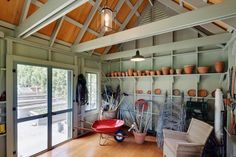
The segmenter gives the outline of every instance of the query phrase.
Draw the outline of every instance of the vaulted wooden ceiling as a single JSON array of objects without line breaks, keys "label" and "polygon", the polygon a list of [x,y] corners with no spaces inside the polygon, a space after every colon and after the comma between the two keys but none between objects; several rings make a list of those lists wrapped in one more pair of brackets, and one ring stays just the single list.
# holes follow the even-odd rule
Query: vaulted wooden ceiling
[{"label": "vaulted wooden ceiling", "polygon": [[[108,6],[114,11],[116,15],[113,21],[114,31],[109,33],[105,33],[101,32],[100,23],[100,10],[104,5],[106,1],[102,0],[97,10],[96,9],[93,17],[92,15],[92,20],[88,23],[88,27],[84,30],[84,25],[88,22],[87,19],[95,7],[98,0],[90,0],[90,1],[68,13],[64,17],[55,38],[70,44],[74,44],[79,35],[81,36],[80,43],[95,39],[101,36],[106,35],[134,27],[135,27],[138,19],[142,13],[145,8],[149,5],[149,0],[108,0]],[[20,24],[21,17],[26,8],[27,10],[27,17],[31,16],[38,9],[47,3],[48,0],[31,0],[28,9],[23,6],[30,0],[0,0],[0,20],[17,26]],[[56,29],[60,19],[53,22],[38,31],[38,33],[51,37]],[[106,48],[99,48],[94,51],[101,54],[106,53],[111,53],[117,51],[117,45],[113,45],[112,47]],[[189,10],[194,10],[195,8],[185,0],[182,5]],[[227,26],[220,22],[215,22],[214,24],[226,30],[227,30]],[[208,4],[214,4],[222,2],[224,0],[207,0]],[[183,1],[180,0],[172,0],[179,4]],[[116,9],[120,2],[122,4],[119,8],[119,10]],[[136,5],[139,6],[135,9],[134,9]],[[130,18],[127,17],[131,14]]]},{"label": "vaulted wooden ceiling", "polygon": [[[58,33],[56,39],[72,44],[75,42],[77,37],[81,33],[81,28],[75,25],[74,23],[77,22],[77,24],[83,26],[85,23],[96,1],[90,1],[86,3],[72,11],[68,13],[63,21]],[[27,0],[0,0],[0,20],[4,21],[17,26],[20,22],[20,18],[23,12],[24,5]],[[116,15],[115,19],[113,23],[114,29],[113,33],[117,32],[120,28],[135,5],[140,0],[124,0],[123,4],[119,10],[114,10],[120,0],[108,0],[107,5],[114,11]],[[100,10],[98,9],[92,19],[87,29],[83,35],[80,41],[82,43],[96,38],[100,33]],[[142,2],[135,13],[130,19],[124,28],[125,29],[134,27],[136,23],[138,18],[144,9],[148,4],[148,0],[142,0]],[[31,16],[38,9],[45,4],[49,0],[32,0],[28,10],[27,17]],[[39,30],[38,32],[47,36],[51,36],[53,33],[53,31],[56,27],[56,20],[45,27]],[[101,47],[100,49],[95,50],[96,52],[101,53],[106,49]],[[105,5],[106,1],[102,0],[100,5],[100,9]],[[116,46],[113,46],[110,51],[114,51]],[[107,35],[107,33],[103,35]]]}]

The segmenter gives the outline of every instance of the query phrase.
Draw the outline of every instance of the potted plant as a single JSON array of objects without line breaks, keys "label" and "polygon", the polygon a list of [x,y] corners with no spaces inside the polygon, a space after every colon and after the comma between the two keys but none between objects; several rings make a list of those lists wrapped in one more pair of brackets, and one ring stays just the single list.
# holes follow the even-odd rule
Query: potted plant
[{"label": "potted plant", "polygon": [[[151,119],[151,115],[146,112],[144,112],[148,110],[148,105],[146,101],[142,99],[142,101],[137,101],[136,104],[135,104],[138,109],[136,109],[135,114],[135,118],[132,118],[134,121],[129,130],[133,132],[135,141],[138,144],[142,144],[144,143],[148,128]],[[138,108],[137,106],[138,103]]]}]

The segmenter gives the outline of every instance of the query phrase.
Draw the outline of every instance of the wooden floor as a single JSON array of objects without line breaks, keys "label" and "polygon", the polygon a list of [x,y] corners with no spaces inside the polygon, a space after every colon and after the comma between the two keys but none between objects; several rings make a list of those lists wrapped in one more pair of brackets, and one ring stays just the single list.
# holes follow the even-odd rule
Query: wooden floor
[{"label": "wooden floor", "polygon": [[159,148],[158,150],[156,143],[149,142],[145,142],[143,145],[139,145],[135,143],[133,137],[131,136],[121,143],[118,143],[113,140],[109,141],[108,145],[104,146],[100,146],[98,143],[99,135],[97,134],[92,134],[69,142],[54,149],[53,150],[42,155],[39,156],[42,157],[163,157],[162,152]]}]

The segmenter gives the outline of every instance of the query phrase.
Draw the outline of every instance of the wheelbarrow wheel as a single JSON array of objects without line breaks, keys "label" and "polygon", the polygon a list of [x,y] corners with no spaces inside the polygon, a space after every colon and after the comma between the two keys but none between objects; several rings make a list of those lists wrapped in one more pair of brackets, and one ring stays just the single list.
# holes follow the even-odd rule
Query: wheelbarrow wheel
[{"label": "wheelbarrow wheel", "polygon": [[115,134],[114,138],[117,142],[121,142],[124,141],[125,137],[123,136],[125,136],[125,132],[122,130],[118,130]]}]

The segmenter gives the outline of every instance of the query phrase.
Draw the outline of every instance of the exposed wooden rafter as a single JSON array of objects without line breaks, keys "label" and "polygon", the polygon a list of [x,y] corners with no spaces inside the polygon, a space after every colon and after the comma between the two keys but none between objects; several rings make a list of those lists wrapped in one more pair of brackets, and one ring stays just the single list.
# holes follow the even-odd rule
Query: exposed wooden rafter
[{"label": "exposed wooden rafter", "polygon": [[62,25],[63,19],[64,21],[64,16],[62,17],[59,19],[58,19],[55,27],[52,34],[50,42],[50,47],[52,47],[54,43],[58,33]]},{"label": "exposed wooden rafter", "polygon": [[[148,47],[140,48],[138,50],[140,51],[141,55],[150,55],[154,53],[165,52],[190,48],[200,47],[210,45],[214,45],[226,43],[229,41],[232,35],[229,33],[223,33],[225,34],[221,34],[204,37],[186,40],[169,43],[158,45]],[[127,58],[132,56],[135,55],[136,49],[132,49],[134,50],[129,50],[115,53],[109,54],[102,56],[102,59],[105,60],[110,60],[122,58]]]},{"label": "exposed wooden rafter", "polygon": [[29,36],[57,19],[58,19],[66,14],[71,11],[83,4],[87,2],[89,0],[58,0],[56,1],[49,1],[28,18],[26,19],[24,23],[22,23],[17,27],[16,34],[17,37],[22,37],[24,38]]},{"label": "exposed wooden rafter", "polygon": [[26,19],[28,12],[31,2],[31,0],[25,0],[22,13],[20,20],[20,24],[21,23]]},{"label": "exposed wooden rafter", "polygon": [[[64,20],[80,28],[84,27],[83,26],[83,24],[82,24],[77,21],[76,21],[73,19],[67,16],[66,17],[65,15]],[[32,3],[38,7],[42,7],[44,4],[41,2],[37,0],[32,0]],[[100,34],[95,31],[89,28],[88,27],[87,31],[92,34],[96,36],[97,36],[99,35]]]},{"label": "exposed wooden rafter", "polygon": [[103,0],[97,0],[95,3],[95,4],[91,10],[88,16],[87,17],[87,18],[77,37],[74,43],[75,44],[81,43],[80,42],[82,39],[87,30],[88,26],[89,28],[90,23],[92,20],[98,9],[99,8],[102,1]]},{"label": "exposed wooden rafter", "polygon": [[236,16],[236,0],[227,0],[222,3],[202,8],[189,12],[174,16],[169,18],[154,22],[144,25],[133,28],[120,32],[106,36],[76,45],[72,47],[74,52],[82,52],[98,48],[104,47],[121,43],[152,36],[161,34],[174,31],[192,27],[212,22],[213,21],[229,18]]},{"label": "exposed wooden rafter", "polygon": [[[195,0],[183,0],[184,2],[191,6],[191,7],[195,9],[199,9],[199,8],[208,6],[211,5],[203,1]],[[227,31],[231,32],[233,28],[233,27],[229,25],[230,24],[226,22],[228,21],[222,21],[224,20],[218,22],[217,20],[215,23],[220,26],[226,27]]]},{"label": "exposed wooden rafter", "polygon": [[[172,10],[179,14],[188,12],[189,10],[183,7],[183,5],[181,5],[184,2],[184,0],[183,0],[181,4],[181,2],[180,0],[180,5],[171,0],[158,0],[159,2],[168,7]],[[209,32],[213,33],[214,34],[221,33],[225,32],[225,30],[219,27],[212,23],[208,23],[200,26],[205,29]],[[202,3],[204,3],[203,1]]]},{"label": "exposed wooden rafter", "polygon": [[[126,3],[132,11],[133,7],[134,9],[134,7],[130,1],[131,0],[125,0]],[[136,9],[135,14],[138,18],[140,15],[140,14]]]},{"label": "exposed wooden rafter", "polygon": [[[119,27],[119,31],[123,31],[126,27],[128,23],[138,9],[141,4],[142,4],[143,0],[138,0],[133,8],[126,18],[124,22],[120,28]],[[107,54],[110,50],[112,46],[110,46],[106,48],[103,54]]]}]

